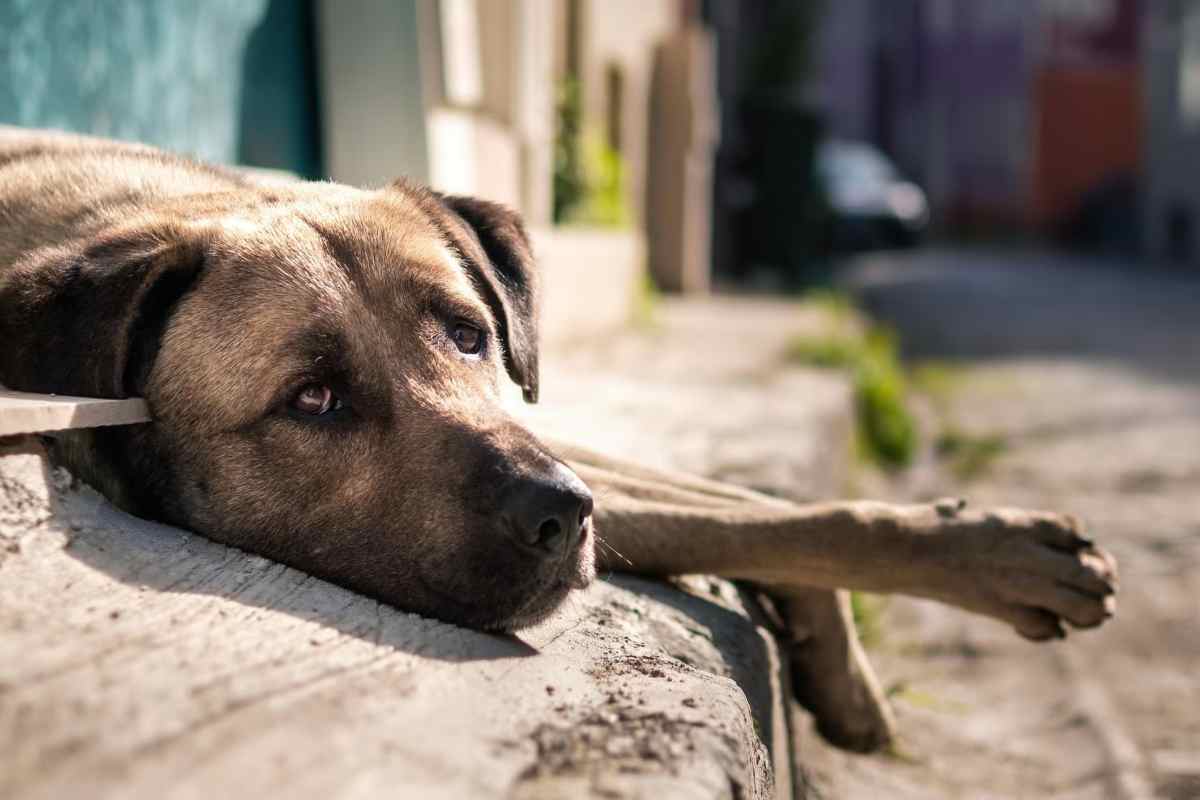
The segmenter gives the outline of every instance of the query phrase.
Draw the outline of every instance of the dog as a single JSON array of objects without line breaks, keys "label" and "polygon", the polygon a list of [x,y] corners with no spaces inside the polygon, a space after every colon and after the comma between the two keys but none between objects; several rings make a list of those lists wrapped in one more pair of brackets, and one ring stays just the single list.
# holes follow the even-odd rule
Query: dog
[{"label": "dog", "polygon": [[[542,442],[503,411],[500,383],[511,378],[531,403],[538,395],[538,276],[528,238],[517,214],[489,201],[438,193],[402,180],[371,191],[329,183],[266,181],[137,145],[51,132],[4,129],[0,142],[0,384],[22,391],[147,400],[153,423],[63,432],[52,439],[51,456],[123,509],[274,559],[407,610],[486,631],[514,631],[545,619],[602,567],[661,576],[704,572],[752,582],[774,595],[793,638],[797,688],[828,739],[852,749],[871,750],[890,742],[895,724],[854,634],[843,589],[904,593],[934,599],[1007,622],[1026,638],[1045,641],[1101,623],[1115,612],[1116,562],[1065,515],[1008,509],[973,511],[954,501],[908,506],[863,502],[799,506],[742,489],[617,461],[561,442]],[[596,530],[624,558],[612,561],[597,544]]]}]

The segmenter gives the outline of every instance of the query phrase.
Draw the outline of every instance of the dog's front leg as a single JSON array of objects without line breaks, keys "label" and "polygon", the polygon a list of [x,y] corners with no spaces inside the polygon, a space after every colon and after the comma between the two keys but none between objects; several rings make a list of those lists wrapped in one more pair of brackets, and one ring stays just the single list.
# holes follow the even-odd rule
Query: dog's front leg
[{"label": "dog's front leg", "polygon": [[[786,629],[781,644],[787,648],[794,695],[814,716],[821,735],[838,746],[862,752],[884,748],[895,738],[894,716],[860,642],[845,591],[796,586],[764,587],[778,610]],[[700,509],[781,507],[794,508],[792,504],[742,488],[649,468],[599,455],[565,445],[558,450],[571,457],[571,465],[594,490],[602,516],[606,507],[632,498]],[[625,566],[611,550],[607,553],[617,570]],[[608,548],[602,529],[598,552]]]},{"label": "dog's front leg", "polygon": [[787,644],[793,691],[797,700],[814,715],[817,728],[823,737],[837,746],[860,752],[870,752],[889,746],[895,738],[896,724],[891,707],[863,647],[853,620],[849,591],[790,586],[786,587],[767,587],[787,629]]},{"label": "dog's front leg", "polygon": [[1115,608],[1116,566],[1113,558],[1080,535],[1077,521],[1065,515],[1009,509],[975,511],[950,503],[907,506],[865,502],[837,503],[785,508],[779,506],[694,508],[617,495],[597,507],[597,530],[633,564],[624,568],[652,574],[711,573],[781,587],[844,588],[931,598],[1004,621],[1032,641],[1065,637],[1065,624],[1092,628],[1111,616]]},{"label": "dog's front leg", "polygon": [[598,548],[599,562],[611,569],[664,575],[706,572],[754,581],[769,588],[790,628],[795,694],[816,713],[821,731],[834,742],[855,749],[875,749],[892,740],[893,718],[854,630],[846,596],[838,587],[909,594],[935,599],[1008,622],[1027,638],[1038,640],[1066,635],[1063,619],[1081,628],[1098,624],[1113,613],[1116,570],[1113,558],[1080,536],[1078,522],[1062,515],[1017,510],[969,511],[956,502],[909,506],[862,502],[800,506],[744,489],[636,465],[565,444],[557,448],[597,493],[597,530],[608,546]]}]

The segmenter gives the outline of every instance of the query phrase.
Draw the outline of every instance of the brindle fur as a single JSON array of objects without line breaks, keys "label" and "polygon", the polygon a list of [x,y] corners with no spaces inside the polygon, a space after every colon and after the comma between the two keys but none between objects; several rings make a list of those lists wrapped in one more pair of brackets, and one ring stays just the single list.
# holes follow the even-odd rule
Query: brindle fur
[{"label": "brindle fur", "polygon": [[[968,511],[952,503],[917,507],[854,502],[802,507],[696,478],[654,471],[561,444],[548,448],[503,412],[499,389],[505,370],[532,402],[537,396],[537,278],[527,238],[516,214],[489,202],[440,195],[401,181],[371,192],[327,183],[266,183],[135,145],[11,128],[0,134],[0,382],[15,390],[147,399],[154,423],[59,434],[52,455],[124,508],[278,560],[409,610],[476,627],[512,630],[542,619],[603,566],[658,575],[709,572],[758,582],[776,594],[794,637],[797,686],[831,739],[862,750],[886,744],[893,723],[853,631],[840,587],[922,595],[1003,620],[1031,640],[1062,637],[1068,624],[1091,628],[1111,615],[1116,576],[1113,558],[1082,537],[1072,517],[1014,510]],[[516,480],[551,469],[561,457],[597,492],[595,524],[622,559],[609,562],[585,529],[583,546],[556,563],[531,560],[504,535],[503,497]],[[352,411],[327,422],[296,420],[283,411],[291,392],[311,381],[327,383],[350,400]],[[462,358],[446,337],[447,319],[476,320],[494,343],[479,359]]]}]

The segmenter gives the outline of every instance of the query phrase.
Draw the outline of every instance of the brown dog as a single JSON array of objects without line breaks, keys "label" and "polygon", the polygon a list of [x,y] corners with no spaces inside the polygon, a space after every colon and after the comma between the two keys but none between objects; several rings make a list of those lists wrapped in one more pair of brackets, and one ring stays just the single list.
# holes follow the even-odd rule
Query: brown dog
[{"label": "brown dog", "polygon": [[[549,449],[502,412],[499,396],[504,371],[535,401],[538,387],[536,275],[526,235],[513,212],[477,199],[443,196],[401,181],[373,192],[325,183],[267,184],[139,146],[11,128],[0,136],[0,381],[17,390],[111,397],[144,396],[155,422],[58,435],[53,456],[129,512],[172,523],[283,562],[409,610],[484,629],[513,630],[543,619],[595,574],[594,524],[629,561],[605,566],[659,575],[706,572],[760,582],[782,596],[794,630],[807,639],[808,698],[832,739],[864,749],[890,738],[890,719],[848,623],[840,587],[923,595],[1004,620],[1030,639],[1061,637],[1066,623],[1096,626],[1113,613],[1115,562],[1085,539],[1070,517],[1017,511],[967,512],[955,504],[904,507],[865,503],[800,507],[707,481],[646,470],[562,445]],[[604,492],[598,508],[580,476]]]}]

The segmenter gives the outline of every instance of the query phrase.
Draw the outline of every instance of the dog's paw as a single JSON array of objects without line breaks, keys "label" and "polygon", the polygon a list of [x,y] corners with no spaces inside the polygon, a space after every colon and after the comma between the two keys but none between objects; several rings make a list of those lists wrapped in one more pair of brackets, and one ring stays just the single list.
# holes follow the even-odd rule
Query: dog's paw
[{"label": "dog's paw", "polygon": [[1083,536],[1081,522],[1069,515],[1008,509],[955,513],[949,521],[952,545],[961,574],[953,582],[962,595],[961,606],[1007,621],[1025,638],[1036,641],[1064,638],[1069,627],[1094,628],[1113,616],[1116,610],[1117,564],[1113,556]]}]

